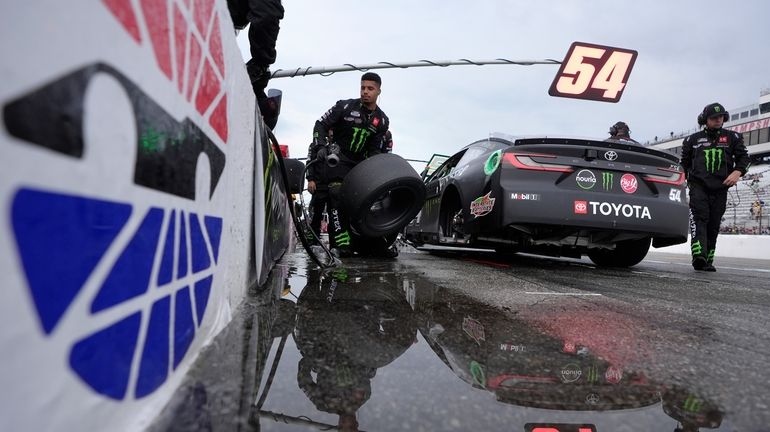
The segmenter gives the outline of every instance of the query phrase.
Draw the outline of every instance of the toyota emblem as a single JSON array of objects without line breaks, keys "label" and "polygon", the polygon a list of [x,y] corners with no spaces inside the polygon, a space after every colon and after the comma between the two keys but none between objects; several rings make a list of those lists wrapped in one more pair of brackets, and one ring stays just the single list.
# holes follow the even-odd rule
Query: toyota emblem
[{"label": "toyota emblem", "polygon": [[609,161],[615,161],[618,157],[618,156],[617,152],[613,151],[606,151],[604,155],[605,159]]}]

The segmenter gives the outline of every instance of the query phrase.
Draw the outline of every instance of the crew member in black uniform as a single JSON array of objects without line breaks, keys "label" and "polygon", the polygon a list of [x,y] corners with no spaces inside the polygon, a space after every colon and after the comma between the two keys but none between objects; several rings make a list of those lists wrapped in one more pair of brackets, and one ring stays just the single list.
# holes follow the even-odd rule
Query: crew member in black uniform
[{"label": "crew member in black uniform", "polygon": [[326,146],[326,138],[332,130],[332,142],[328,144],[327,152],[338,156],[339,160],[336,166],[327,168],[327,176],[329,183],[329,240],[335,254],[340,257],[351,256],[349,222],[341,204],[340,189],[344,178],[353,167],[368,157],[381,153],[384,146],[385,135],[389,126],[389,119],[377,105],[377,99],[381,92],[381,77],[375,73],[367,72],[361,77],[360,99],[340,100],[316,122],[310,152]]},{"label": "crew member in black uniform", "polygon": [[632,143],[637,144],[639,143],[630,137],[630,128],[625,122],[619,121],[610,127],[609,130],[610,138],[604,141],[618,141],[626,143]]},{"label": "crew member in black uniform", "polygon": [[381,152],[382,153],[391,153],[393,150],[393,141],[392,134],[390,130],[388,130],[385,134],[382,145]]},{"label": "crew member in black uniform", "polygon": [[271,73],[268,67],[276,61],[276,43],[280,28],[279,22],[284,16],[284,10],[281,0],[227,0],[228,8],[235,27],[239,30],[250,24],[248,34],[251,58],[246,64],[248,74],[261,111],[264,116],[273,115],[277,107],[272,106],[265,92]]},{"label": "crew member in black uniform", "polygon": [[685,138],[683,144],[681,162],[688,182],[689,194],[692,265],[696,270],[717,271],[713,265],[717,241],[721,220],[726,208],[727,192],[746,172],[749,166],[750,160],[741,134],[721,128],[729,118],[729,114],[720,103],[713,103],[706,106],[698,117],[698,124],[705,127],[700,131]]},{"label": "crew member in black uniform", "polygon": [[329,197],[327,171],[328,167],[324,156],[319,158],[319,149],[325,154],[326,148],[311,143],[307,157],[308,163],[306,172],[307,186],[308,191],[312,196],[309,206],[311,214],[310,228],[315,234],[314,238],[309,239],[310,243],[315,244],[320,244],[319,241],[321,233],[321,224],[324,212],[328,212]]}]

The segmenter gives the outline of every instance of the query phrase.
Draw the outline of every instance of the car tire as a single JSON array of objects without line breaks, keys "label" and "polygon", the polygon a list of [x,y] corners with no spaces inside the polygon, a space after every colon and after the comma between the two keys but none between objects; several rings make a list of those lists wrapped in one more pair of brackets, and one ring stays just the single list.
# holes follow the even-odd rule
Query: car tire
[{"label": "car tire", "polygon": [[462,233],[456,230],[454,219],[458,212],[461,212],[462,208],[459,195],[452,189],[451,191],[447,191],[442,198],[439,216],[439,221],[441,234],[445,237],[452,237],[456,234],[462,235]]},{"label": "car tire", "polygon": [[389,236],[402,230],[419,212],[425,200],[426,190],[422,179],[406,160],[394,154],[380,154],[362,161],[347,174],[341,188],[341,198],[353,229],[364,237],[374,237]]},{"label": "car tire", "polygon": [[603,249],[597,249],[589,250],[587,254],[591,261],[600,267],[630,267],[635,265],[642,261],[646,256],[650,246],[651,238],[643,238],[645,239],[629,240],[617,242],[615,249],[611,250]]}]

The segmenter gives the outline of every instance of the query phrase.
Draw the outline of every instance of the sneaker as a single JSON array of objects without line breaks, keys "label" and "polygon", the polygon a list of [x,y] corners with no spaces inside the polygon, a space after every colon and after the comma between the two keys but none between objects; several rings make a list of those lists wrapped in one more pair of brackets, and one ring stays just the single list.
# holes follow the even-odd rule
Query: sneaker
[{"label": "sneaker", "polygon": [[393,246],[388,248],[380,250],[375,253],[375,256],[383,258],[393,259],[397,257],[398,257],[399,253],[397,248]]},{"label": "sneaker", "polygon": [[715,267],[711,264],[709,263],[702,269],[705,271],[711,272],[715,272],[717,271]]},{"label": "sneaker", "polygon": [[705,258],[701,256],[695,256],[692,261],[692,265],[695,270],[704,271],[708,265],[708,264]]}]

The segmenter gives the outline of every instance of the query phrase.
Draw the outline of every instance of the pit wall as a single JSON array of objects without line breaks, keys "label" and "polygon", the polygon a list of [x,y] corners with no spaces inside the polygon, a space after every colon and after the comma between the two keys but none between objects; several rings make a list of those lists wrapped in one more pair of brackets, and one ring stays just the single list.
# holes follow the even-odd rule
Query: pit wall
[{"label": "pit wall", "polygon": [[[0,431],[70,431],[140,430],[150,423],[170,398],[199,352],[229,321],[253,280],[263,280],[289,240],[283,190],[262,173],[273,150],[265,149],[252,92],[224,0],[41,0],[28,2],[5,2],[0,8],[0,47],[5,59],[0,70],[0,104],[4,113],[0,135],[0,273],[3,279],[0,294]],[[264,238],[268,219],[273,238]],[[273,199],[264,202],[269,188]]]},{"label": "pit wall", "polygon": [[[770,261],[770,236],[766,235],[743,235],[719,234],[717,242],[716,263],[720,257],[731,258],[756,259]],[[651,251],[687,255],[691,254],[689,237],[687,242],[682,244],[656,249],[651,247]]]}]

